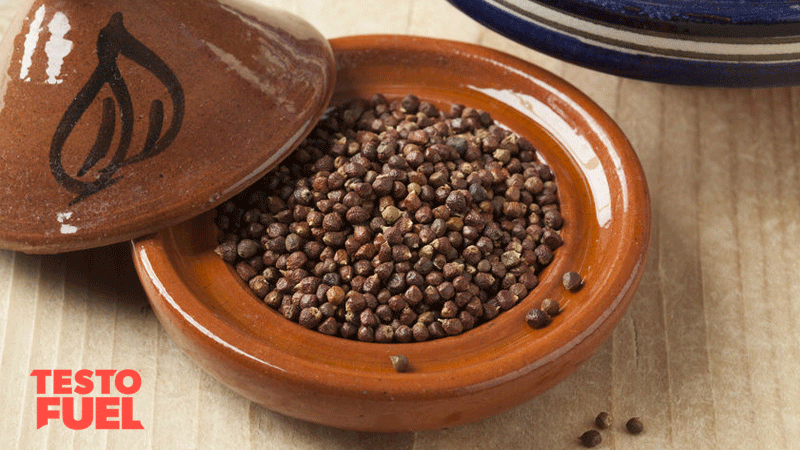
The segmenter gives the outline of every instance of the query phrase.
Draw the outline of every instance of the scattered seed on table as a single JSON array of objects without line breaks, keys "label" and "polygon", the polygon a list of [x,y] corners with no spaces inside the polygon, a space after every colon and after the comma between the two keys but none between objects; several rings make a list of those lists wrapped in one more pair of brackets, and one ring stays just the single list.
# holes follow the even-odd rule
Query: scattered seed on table
[{"label": "scattered seed on table", "polygon": [[595,422],[598,428],[603,429],[607,429],[613,425],[613,419],[611,415],[607,412],[604,411],[599,413],[596,417]]},{"label": "scattered seed on table", "polygon": [[407,372],[409,368],[409,362],[408,358],[404,355],[391,355],[390,358],[393,367],[396,372],[400,373]]},{"label": "scattered seed on table", "polygon": [[595,430],[588,430],[581,435],[579,439],[584,447],[590,448],[594,447],[598,445],[602,442],[602,437],[599,431]]},{"label": "scattered seed on table", "polygon": [[633,417],[626,422],[626,429],[632,434],[636,435],[640,434],[643,430],[643,424],[638,417]]},{"label": "scattered seed on table", "polygon": [[580,275],[577,272],[571,271],[566,273],[562,276],[562,280],[564,288],[570,291],[576,291],[580,289],[583,285],[583,281]]}]

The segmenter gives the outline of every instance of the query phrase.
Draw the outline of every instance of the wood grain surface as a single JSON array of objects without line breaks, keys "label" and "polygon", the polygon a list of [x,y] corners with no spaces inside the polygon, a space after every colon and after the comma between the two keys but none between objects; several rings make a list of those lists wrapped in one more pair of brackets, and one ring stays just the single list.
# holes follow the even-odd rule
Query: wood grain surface
[{"label": "wood grain surface", "polygon": [[[34,256],[0,250],[0,447],[7,449],[370,449],[383,448],[424,450],[581,448],[576,437],[591,427],[596,413],[605,410],[613,414],[616,425],[603,433],[602,449],[800,449],[800,166],[800,87],[737,89],[677,87],[619,78],[567,64],[518,45],[480,26],[444,1],[261,0],[304,17],[328,37],[373,33],[413,34],[471,42],[506,51],[544,67],[576,85],[614,117],[634,145],[645,169],[653,203],[653,237],[646,271],[633,303],[606,344],[578,371],[550,391],[514,409],[481,422],[450,429],[418,433],[374,434],[336,430],[277,415],[245,400],[199,370],[164,334],[139,286],[126,244],[56,256]],[[143,386],[133,397],[134,415],[145,430],[71,430],[56,422],[37,430],[35,369],[129,369],[140,372]],[[13,10],[20,0],[1,0],[0,33],[5,33]],[[646,431],[635,437],[624,431],[624,421],[633,416],[641,417]]]}]

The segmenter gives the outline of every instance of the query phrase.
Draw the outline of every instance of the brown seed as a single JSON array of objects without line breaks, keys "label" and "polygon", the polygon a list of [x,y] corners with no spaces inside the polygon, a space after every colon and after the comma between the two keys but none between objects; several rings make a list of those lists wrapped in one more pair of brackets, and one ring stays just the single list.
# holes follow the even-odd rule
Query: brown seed
[{"label": "brown seed", "polygon": [[249,280],[248,284],[251,289],[258,297],[263,298],[271,291],[271,287],[268,282],[266,278],[262,275],[258,275]]},{"label": "brown seed", "polygon": [[359,331],[359,327],[351,323],[347,322],[343,322],[339,328],[339,332],[341,336],[347,339],[352,339],[356,338]]},{"label": "brown seed", "polygon": [[481,272],[476,274],[474,278],[474,282],[479,288],[484,290],[492,288],[496,280],[494,276],[488,273]]},{"label": "brown seed", "polygon": [[283,299],[283,295],[275,289],[267,294],[264,298],[264,302],[269,306],[277,309],[280,305]]},{"label": "brown seed", "polygon": [[261,245],[257,242],[251,239],[243,239],[238,243],[237,248],[237,253],[240,257],[244,259],[248,259],[256,255],[257,252],[261,249]]},{"label": "brown seed", "polygon": [[347,233],[342,231],[331,231],[325,232],[322,238],[323,244],[334,247],[338,247],[342,246],[347,237]]},{"label": "brown seed", "polygon": [[524,285],[529,291],[533,290],[538,285],[539,281],[537,276],[532,270],[528,270],[520,275],[517,280]]},{"label": "brown seed", "polygon": [[420,106],[421,103],[419,98],[413,94],[409,94],[404,97],[401,101],[401,106],[404,112],[408,114],[415,114]]},{"label": "brown seed", "polygon": [[633,417],[626,422],[626,428],[629,433],[636,435],[640,434],[644,429],[642,421],[637,417]]},{"label": "brown seed", "polygon": [[365,326],[359,326],[357,333],[357,340],[364,342],[373,342],[375,333],[373,328]]},{"label": "brown seed", "polygon": [[384,209],[382,213],[382,217],[388,224],[392,224],[399,219],[402,213],[397,207],[393,206],[389,206]]},{"label": "brown seed", "polygon": [[345,292],[343,288],[339,286],[332,286],[326,293],[326,297],[328,301],[332,304],[337,306],[343,304],[345,297]]},{"label": "brown seed", "polygon": [[232,263],[236,261],[238,255],[237,250],[237,245],[232,242],[224,242],[215,249],[215,253],[223,259],[226,263]]},{"label": "brown seed", "polygon": [[317,327],[317,331],[330,336],[334,336],[338,333],[340,328],[339,324],[334,317],[328,317]]},{"label": "brown seed", "polygon": [[458,312],[458,307],[456,303],[452,300],[448,300],[443,305],[440,313],[442,318],[453,318],[457,316]]},{"label": "brown seed", "polygon": [[517,266],[521,260],[519,251],[507,251],[501,255],[500,259],[503,265],[507,268],[509,268]]},{"label": "brown seed", "polygon": [[556,230],[561,228],[563,223],[563,219],[561,215],[558,210],[548,210],[544,215],[544,222],[545,226]]},{"label": "brown seed", "polygon": [[391,355],[390,358],[391,363],[395,371],[399,373],[403,373],[409,371],[409,362],[408,358],[404,355]]},{"label": "brown seed", "polygon": [[353,206],[347,210],[345,216],[346,220],[352,224],[362,224],[367,222],[370,218],[369,214],[363,207],[359,206]]},{"label": "brown seed", "polygon": [[445,202],[447,207],[452,213],[456,214],[460,214],[466,212],[469,206],[467,196],[465,195],[465,191],[460,190],[456,190],[451,192],[447,197]]},{"label": "brown seed", "polygon": [[562,280],[564,288],[570,291],[576,291],[583,287],[583,281],[580,275],[577,272],[571,271],[566,273],[562,276]]},{"label": "brown seed", "polygon": [[388,227],[383,231],[383,236],[387,244],[394,245],[399,244],[403,242],[403,235],[401,231],[396,227]]},{"label": "brown seed", "polygon": [[396,262],[408,261],[412,259],[413,254],[407,245],[399,244],[401,245],[396,245],[392,247],[392,259]]},{"label": "brown seed", "polygon": [[315,307],[309,307],[301,310],[299,314],[298,322],[303,326],[310,329],[317,327],[323,319],[323,315],[319,309]]},{"label": "brown seed", "polygon": [[598,445],[602,442],[602,437],[599,431],[595,430],[588,430],[581,435],[579,439],[582,445],[587,448],[592,448]]},{"label": "brown seed", "polygon": [[535,329],[539,329],[543,328],[548,325],[550,321],[550,317],[546,313],[541,310],[537,308],[533,308],[527,313],[526,318],[526,322],[530,327]]},{"label": "brown seed", "polygon": [[412,327],[412,334],[415,341],[420,342],[427,341],[430,336],[427,326],[421,322],[416,322]]},{"label": "brown seed", "polygon": [[436,287],[437,290],[441,299],[448,300],[452,299],[455,295],[455,289],[452,284],[452,283],[448,281],[444,281]]},{"label": "brown seed", "polygon": [[375,329],[374,336],[375,342],[384,343],[389,343],[393,341],[394,335],[394,330],[391,325],[380,325]]},{"label": "brown seed", "polygon": [[510,290],[502,290],[498,292],[496,297],[498,304],[502,310],[508,310],[512,308],[516,303],[518,299]]},{"label": "brown seed", "polygon": [[517,218],[522,217],[526,214],[527,210],[527,206],[523,203],[518,201],[509,201],[503,205],[503,211],[505,215],[511,218]]},{"label": "brown seed", "polygon": [[549,228],[544,230],[541,240],[543,244],[550,248],[552,251],[563,245],[563,240],[558,232]]},{"label": "brown seed", "polygon": [[441,322],[437,321],[429,323],[428,327],[428,331],[430,338],[437,339],[442,338],[448,336],[444,329]]},{"label": "brown seed", "polygon": [[306,254],[301,251],[296,251],[288,256],[286,263],[287,270],[292,270],[300,268],[304,266],[308,259]]},{"label": "brown seed", "polygon": [[248,281],[252,278],[257,275],[256,270],[249,264],[245,262],[240,262],[235,265],[236,272],[243,281]]},{"label": "brown seed", "polygon": [[486,320],[490,320],[494,318],[498,315],[500,311],[500,307],[496,300],[490,300],[483,305],[483,311],[482,315]]},{"label": "brown seed", "polygon": [[558,301],[548,298],[542,300],[540,305],[540,309],[546,313],[547,315],[552,317],[558,315],[560,312],[560,305]]},{"label": "brown seed", "polygon": [[476,321],[475,317],[466,311],[461,311],[458,316],[459,321],[462,323],[463,329],[465,331],[472,329],[475,325]]},{"label": "brown seed", "polygon": [[359,313],[366,308],[366,301],[363,295],[354,291],[350,291],[346,296],[348,297],[345,303],[345,310],[349,312]]},{"label": "brown seed", "polygon": [[394,184],[394,180],[388,175],[379,175],[372,184],[372,188],[375,194],[379,196],[383,196],[388,195],[391,191]]},{"label": "brown seed", "polygon": [[528,295],[528,290],[522,282],[518,282],[513,284],[508,288],[511,293],[515,295],[519,299],[523,299]]},{"label": "brown seed", "polygon": [[394,334],[394,338],[396,342],[404,343],[411,342],[413,338],[412,330],[408,325],[402,324],[395,329]]},{"label": "brown seed", "polygon": [[595,419],[595,423],[599,429],[607,429],[613,425],[613,419],[611,415],[607,412],[603,411],[598,414]]},{"label": "brown seed", "polygon": [[448,318],[442,320],[442,328],[447,335],[452,336],[460,334],[464,331],[463,323],[457,318]]}]

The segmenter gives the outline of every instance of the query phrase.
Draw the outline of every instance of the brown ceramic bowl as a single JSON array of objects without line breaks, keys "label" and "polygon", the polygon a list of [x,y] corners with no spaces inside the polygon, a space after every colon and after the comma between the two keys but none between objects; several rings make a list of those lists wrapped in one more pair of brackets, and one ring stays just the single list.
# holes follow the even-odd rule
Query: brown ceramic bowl
[{"label": "brown ceramic bowl", "polygon": [[[530,140],[556,174],[565,224],[562,233],[566,245],[558,249],[553,263],[541,273],[539,286],[514,308],[462,335],[422,343],[394,344],[365,343],[327,336],[289,321],[259,301],[214,253],[216,232],[210,213],[134,242],[135,263],[156,314],[171,337],[204,369],[245,397],[286,415],[341,428],[375,431],[400,431],[447,427],[481,419],[527,401],[571,374],[605,341],[630,302],[643,271],[650,233],[650,206],[646,182],[637,158],[620,129],[596,104],[561,79],[524,61],[486,48],[454,42],[402,36],[359,36],[332,40],[339,70],[334,102],[378,92],[397,97],[409,93],[440,104],[461,103],[491,112],[494,118]],[[564,310],[545,329],[531,329],[526,323],[525,314],[545,297],[561,298]],[[560,280],[564,271],[576,271],[583,275],[586,285],[576,293],[566,292]],[[410,361],[410,373],[394,372],[389,356],[405,354]]]}]

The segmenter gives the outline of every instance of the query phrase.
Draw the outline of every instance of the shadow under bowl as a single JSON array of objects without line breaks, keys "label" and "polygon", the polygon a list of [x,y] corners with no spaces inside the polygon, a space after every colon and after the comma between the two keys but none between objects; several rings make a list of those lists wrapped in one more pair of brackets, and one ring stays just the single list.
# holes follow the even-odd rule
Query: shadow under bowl
[{"label": "shadow under bowl", "polygon": [[[605,341],[631,301],[643,271],[650,237],[650,202],[645,178],[637,157],[620,129],[595,103],[560,78],[517,58],[483,47],[449,41],[405,36],[361,36],[332,39],[338,70],[333,102],[380,93],[395,98],[411,93],[441,106],[458,103],[490,112],[495,120],[530,140],[555,174],[565,223],[561,232],[565,244],[556,250],[553,262],[540,274],[540,284],[525,299],[495,319],[457,336],[419,343],[366,343],[328,336],[301,327],[263,304],[214,252],[217,233],[211,212],[132,243],[136,268],[155,312],[170,337],[200,366],[235,391],[271,410],[313,422],[346,429],[388,432],[448,427],[485,418],[527,401],[570,375]],[[543,329],[533,329],[526,324],[525,314],[545,297],[560,299],[564,311]],[[586,285],[575,293],[562,287],[561,275],[568,270],[582,274]],[[396,373],[388,357],[402,353],[410,360],[410,372]]]}]

